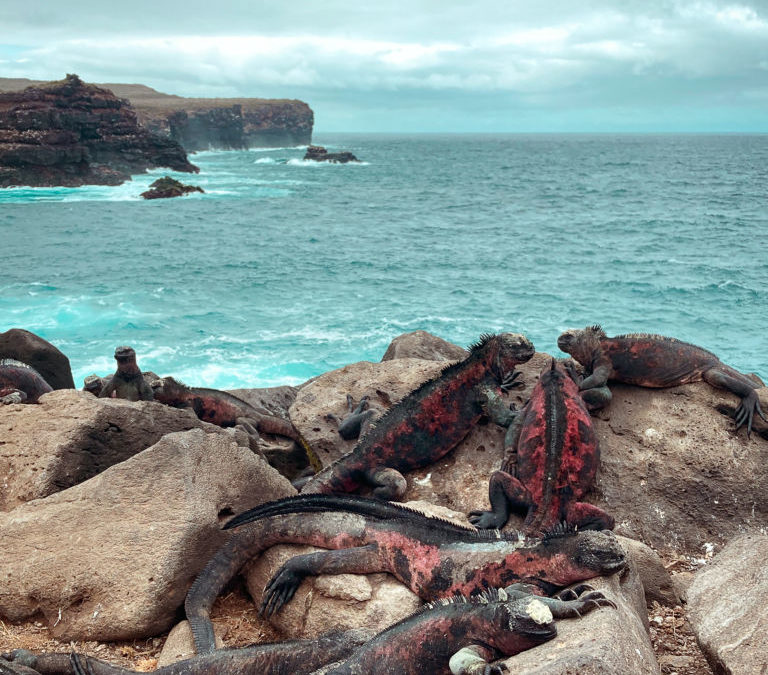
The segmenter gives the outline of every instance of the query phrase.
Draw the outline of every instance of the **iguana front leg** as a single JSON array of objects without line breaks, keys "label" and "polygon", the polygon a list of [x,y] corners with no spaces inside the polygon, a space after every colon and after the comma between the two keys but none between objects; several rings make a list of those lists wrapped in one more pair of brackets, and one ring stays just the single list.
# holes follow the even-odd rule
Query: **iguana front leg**
[{"label": "iguana front leg", "polygon": [[746,377],[737,371],[726,366],[717,366],[704,371],[702,378],[710,385],[728,390],[740,397],[741,401],[735,412],[734,418],[737,431],[743,424],[747,425],[747,437],[751,434],[753,418],[755,411],[764,421],[768,421],[761,408],[760,403],[755,387],[747,381]]},{"label": "iguana front leg", "polygon": [[537,593],[538,589],[531,584],[523,583],[519,583],[506,587],[504,590],[510,598],[521,599],[528,597],[534,597],[546,605],[550,610],[555,619],[579,617],[600,607],[611,607],[615,609],[616,605],[601,592],[596,590],[588,584],[580,584],[571,589],[564,589],[552,597],[541,596]]},{"label": "iguana front leg", "polygon": [[317,576],[323,574],[334,574],[351,573],[364,574],[389,571],[380,558],[377,544],[370,544],[365,546],[329,551],[323,551],[296,556],[284,563],[271,579],[265,588],[259,609],[259,613],[268,618],[291,600],[303,580],[308,576]]},{"label": "iguana front leg", "polygon": [[449,660],[449,668],[452,675],[499,675],[509,671],[504,663],[492,664],[490,662],[500,658],[501,654],[496,650],[484,645],[475,644],[465,647],[456,652]]}]

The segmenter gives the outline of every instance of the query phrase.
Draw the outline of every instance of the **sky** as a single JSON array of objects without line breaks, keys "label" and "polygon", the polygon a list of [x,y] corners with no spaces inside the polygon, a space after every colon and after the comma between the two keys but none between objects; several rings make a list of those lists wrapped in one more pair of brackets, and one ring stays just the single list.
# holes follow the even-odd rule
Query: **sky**
[{"label": "sky", "polygon": [[381,0],[374,2],[339,0],[169,0],[108,3],[103,0],[0,0],[0,76],[51,80],[74,72],[87,82],[142,83],[167,93],[185,96],[295,98],[306,101],[315,112],[315,132],[768,132],[768,0],[626,0],[613,2],[594,0]]}]

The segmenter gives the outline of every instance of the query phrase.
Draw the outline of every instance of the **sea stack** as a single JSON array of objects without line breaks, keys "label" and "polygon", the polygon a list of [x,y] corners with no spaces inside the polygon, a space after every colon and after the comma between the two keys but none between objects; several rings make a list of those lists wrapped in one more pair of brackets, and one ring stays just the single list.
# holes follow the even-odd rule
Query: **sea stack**
[{"label": "sea stack", "polygon": [[117,185],[129,180],[131,174],[142,173],[150,168],[164,167],[183,172],[198,172],[197,168],[188,161],[186,153],[178,142],[152,133],[138,124],[136,112],[127,101],[116,96],[109,90],[85,83],[76,75],[68,74],[64,80],[29,87],[20,92],[0,93],[0,187],[23,186],[43,187],[56,186],[74,187],[88,184]]}]

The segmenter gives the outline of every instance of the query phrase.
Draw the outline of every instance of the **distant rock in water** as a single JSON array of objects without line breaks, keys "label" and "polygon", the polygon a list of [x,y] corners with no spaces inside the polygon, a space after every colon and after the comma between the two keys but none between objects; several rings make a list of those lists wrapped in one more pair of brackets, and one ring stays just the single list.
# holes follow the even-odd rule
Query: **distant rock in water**
[{"label": "distant rock in water", "polygon": [[155,180],[150,186],[151,189],[140,194],[145,199],[153,199],[179,197],[191,192],[197,192],[204,193],[204,190],[198,186],[186,185],[168,176]]},{"label": "distant rock in water", "polygon": [[319,146],[309,145],[303,160],[322,161],[334,163],[360,162],[353,153],[349,152],[329,153],[325,147]]},{"label": "distant rock in water", "polygon": [[184,172],[198,172],[197,168],[188,161],[185,151],[176,141],[153,134],[139,125],[136,114],[128,102],[115,96],[111,91],[83,83],[77,75],[68,74],[64,80],[30,87],[18,92],[0,94],[0,187],[21,186],[61,186],[74,187],[88,184],[117,185],[129,179],[131,174],[146,172],[148,168],[165,167]]}]

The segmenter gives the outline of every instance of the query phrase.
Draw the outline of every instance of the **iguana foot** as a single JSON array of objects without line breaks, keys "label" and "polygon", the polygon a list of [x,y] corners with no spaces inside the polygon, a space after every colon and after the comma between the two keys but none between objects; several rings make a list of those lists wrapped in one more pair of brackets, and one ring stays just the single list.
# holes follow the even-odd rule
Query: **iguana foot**
[{"label": "iguana foot", "polygon": [[607,385],[603,385],[603,386],[584,389],[580,391],[581,397],[590,412],[596,411],[606,407],[612,401],[612,394]]},{"label": "iguana foot", "polygon": [[493,511],[489,511],[475,510],[468,513],[468,519],[471,524],[478,529],[501,529],[506,522],[507,518],[502,515],[504,514],[497,514]]},{"label": "iguana foot", "polygon": [[520,380],[518,380],[523,374],[519,371],[515,370],[505,374],[500,385],[502,391],[506,392],[514,388],[523,388],[526,384]]},{"label": "iguana foot", "polygon": [[587,584],[581,584],[571,589],[566,589],[552,598],[540,598],[550,609],[555,618],[579,617],[600,607],[609,607],[616,608],[616,604],[605,596],[602,592],[595,590]]},{"label": "iguana foot", "polygon": [[736,423],[736,431],[746,423],[747,429],[747,437],[749,438],[751,433],[754,414],[756,412],[764,421],[768,421],[760,406],[760,402],[756,390],[752,390],[751,392],[742,398],[740,403],[735,412],[734,419]]},{"label": "iguana foot", "polygon": [[306,576],[289,567],[290,560],[288,563],[284,564],[273,577],[265,588],[259,610],[259,614],[267,618],[273,615],[292,599],[296,591],[305,577]]}]

